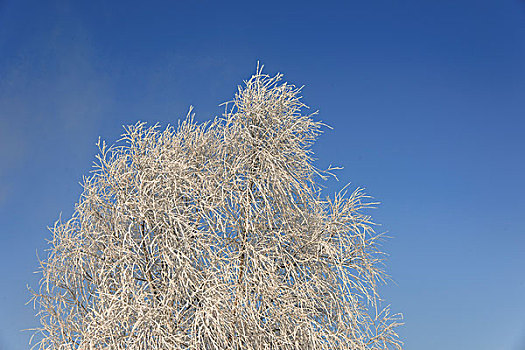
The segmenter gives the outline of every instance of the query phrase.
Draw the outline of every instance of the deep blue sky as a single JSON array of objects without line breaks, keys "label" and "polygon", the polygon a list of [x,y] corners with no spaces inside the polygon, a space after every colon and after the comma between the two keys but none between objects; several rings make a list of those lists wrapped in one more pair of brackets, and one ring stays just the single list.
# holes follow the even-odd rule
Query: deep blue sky
[{"label": "deep blue sky", "polygon": [[30,333],[18,330],[38,325],[31,307],[23,304],[30,298],[25,285],[38,286],[36,249],[44,256],[46,229],[62,213],[69,216],[80,193],[81,176],[88,173],[96,151],[95,142],[99,136],[113,143],[122,132],[122,125],[138,121],[174,123],[194,104],[200,122],[222,113],[217,104],[231,99],[238,85],[252,74],[259,59],[271,75],[281,71],[289,82],[304,86],[304,99],[333,130],[326,130],[315,147],[321,168],[333,164],[345,166],[338,174],[340,183],[330,182],[328,189],[335,189],[351,181],[353,186],[363,186],[383,204],[373,214],[394,239],[386,241],[383,248],[390,254],[387,267],[395,282],[381,289],[393,311],[404,312],[406,325],[399,330],[407,350],[484,349],[525,350],[525,120],[525,3],[517,0],[435,1],[370,1],[322,2],[286,1],[236,2],[175,1],[167,2],[105,1],[0,1],[0,235],[0,349],[26,349]]}]

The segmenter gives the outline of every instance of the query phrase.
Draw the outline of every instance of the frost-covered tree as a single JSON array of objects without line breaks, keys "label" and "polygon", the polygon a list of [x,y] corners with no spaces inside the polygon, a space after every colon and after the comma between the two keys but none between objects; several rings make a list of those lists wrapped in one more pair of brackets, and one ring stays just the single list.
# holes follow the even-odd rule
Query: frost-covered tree
[{"label": "frost-covered tree", "polygon": [[66,221],[60,220],[53,226],[48,255],[41,263],[42,281],[33,296],[42,323],[36,334],[41,349],[402,349],[395,331],[399,318],[381,307],[376,285],[385,278],[382,268],[383,256],[377,245],[378,237],[366,209],[374,205],[360,188],[349,195],[344,190],[331,198],[322,197],[318,182],[331,174],[331,169],[320,171],[314,167],[311,148],[323,125],[303,112],[306,106],[300,101],[300,89],[280,81],[282,76],[268,77],[258,68],[256,74],[240,87],[233,101],[226,104],[224,116],[203,124],[195,123],[192,112],[176,127],[161,128],[140,123],[126,127],[121,140],[111,147],[99,141],[100,152],[91,175],[83,179],[83,192],[71,218]]}]

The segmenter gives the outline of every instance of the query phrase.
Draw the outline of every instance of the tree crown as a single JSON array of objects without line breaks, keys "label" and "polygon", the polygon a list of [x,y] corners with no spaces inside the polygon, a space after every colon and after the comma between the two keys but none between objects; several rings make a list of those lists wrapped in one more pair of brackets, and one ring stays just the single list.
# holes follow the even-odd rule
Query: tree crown
[{"label": "tree crown", "polygon": [[225,115],[203,124],[195,123],[192,112],[176,127],[146,126],[145,122],[128,126],[117,144],[110,147],[99,140],[99,152],[92,174],[83,179],[83,192],[71,219],[54,224],[47,258],[41,262],[42,280],[33,300],[40,306],[41,334],[40,349],[372,349],[402,348],[394,329],[400,322],[387,309],[378,312],[377,282],[384,280],[377,235],[366,209],[374,205],[360,188],[349,194],[344,190],[331,198],[322,198],[318,180],[331,173],[314,168],[311,146],[321,131],[322,124],[303,112],[306,106],[300,101],[300,88],[281,82],[281,74],[271,78],[259,69],[225,106]]}]

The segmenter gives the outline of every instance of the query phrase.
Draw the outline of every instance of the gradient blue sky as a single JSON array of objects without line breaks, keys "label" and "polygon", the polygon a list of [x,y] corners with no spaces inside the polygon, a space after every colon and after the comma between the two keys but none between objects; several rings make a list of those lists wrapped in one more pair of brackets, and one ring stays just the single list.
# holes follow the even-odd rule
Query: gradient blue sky
[{"label": "gradient blue sky", "polygon": [[393,310],[404,313],[406,325],[399,330],[407,350],[484,349],[525,350],[525,158],[525,3],[515,0],[291,2],[287,1],[233,2],[179,1],[159,2],[111,1],[0,1],[0,245],[0,349],[26,349],[30,334],[19,330],[38,325],[31,307],[23,304],[30,298],[25,285],[38,285],[36,249],[44,256],[46,229],[59,215],[69,216],[80,193],[81,176],[88,173],[96,151],[95,142],[99,136],[112,143],[119,137],[123,125],[138,121],[175,123],[193,104],[200,122],[221,113],[218,103],[231,99],[238,85],[252,74],[259,59],[268,73],[284,72],[286,81],[304,86],[305,103],[320,111],[320,118],[335,129],[326,131],[315,147],[319,166],[342,165],[338,183],[331,181],[327,189],[334,190],[351,180],[353,186],[363,186],[383,204],[373,214],[394,239],[385,242],[384,249],[389,253],[388,270],[395,281],[381,290]]}]

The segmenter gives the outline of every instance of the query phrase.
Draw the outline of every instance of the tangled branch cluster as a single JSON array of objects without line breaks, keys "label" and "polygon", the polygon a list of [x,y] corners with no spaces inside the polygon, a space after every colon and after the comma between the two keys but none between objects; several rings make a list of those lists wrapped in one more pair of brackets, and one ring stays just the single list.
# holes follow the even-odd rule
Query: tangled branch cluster
[{"label": "tangled branch cluster", "polygon": [[222,117],[201,125],[195,123],[191,111],[185,121],[162,130],[158,126],[148,127],[143,123],[127,127],[120,142],[111,147],[99,141],[100,152],[92,175],[83,180],[84,190],[71,219],[64,222],[59,220],[51,230],[53,234],[47,259],[41,262],[42,281],[33,298],[40,309],[39,347],[45,349],[402,349],[394,329],[399,318],[378,310],[377,282],[382,280],[381,258],[371,220],[362,211],[372,205],[360,189],[348,196],[343,192],[330,199],[322,199],[316,179],[330,173],[317,171],[313,164],[311,146],[320,132],[321,123],[302,113],[305,106],[300,100],[300,89],[280,81],[281,75],[269,77],[259,70],[239,91]]}]

